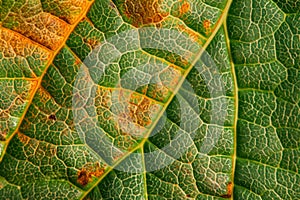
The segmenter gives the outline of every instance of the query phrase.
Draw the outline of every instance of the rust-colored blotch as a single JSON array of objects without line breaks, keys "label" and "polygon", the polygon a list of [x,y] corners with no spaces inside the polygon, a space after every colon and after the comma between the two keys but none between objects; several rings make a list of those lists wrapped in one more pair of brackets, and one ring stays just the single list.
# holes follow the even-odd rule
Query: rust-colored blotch
[{"label": "rust-colored blotch", "polygon": [[149,24],[155,24],[161,22],[165,17],[169,15],[169,13],[165,13],[161,12],[159,4],[160,4],[161,0],[126,0],[125,3],[125,15],[132,21],[132,25],[136,27],[138,27]]},{"label": "rust-colored blotch", "polygon": [[102,168],[98,162],[90,166],[84,167],[78,172],[78,176],[77,181],[80,185],[84,186],[91,182],[93,176],[96,177],[100,177],[104,172],[105,171],[103,167]]}]

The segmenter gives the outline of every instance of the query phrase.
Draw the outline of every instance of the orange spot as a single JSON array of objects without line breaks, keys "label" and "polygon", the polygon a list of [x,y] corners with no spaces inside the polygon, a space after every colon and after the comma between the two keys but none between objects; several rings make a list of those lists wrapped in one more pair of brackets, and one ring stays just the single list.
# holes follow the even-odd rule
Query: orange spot
[{"label": "orange spot", "polygon": [[84,186],[88,184],[88,183],[92,181],[92,177],[99,177],[103,174],[105,170],[103,166],[102,168],[98,162],[94,163],[96,164],[86,164],[88,165],[84,167],[78,172],[78,176],[77,181],[80,185]]},{"label": "orange spot", "polygon": [[203,25],[205,29],[210,28],[210,21],[208,20],[204,20],[203,23]]},{"label": "orange spot", "polygon": [[186,65],[185,66],[189,65],[189,64],[188,60],[185,59],[181,57],[181,60],[182,64]]},{"label": "orange spot", "polygon": [[204,20],[203,22],[203,26],[206,32],[206,34],[212,33],[211,32],[211,22],[208,20]]},{"label": "orange spot", "polygon": [[188,2],[184,2],[181,7],[180,10],[180,15],[182,15],[186,13],[190,10],[190,4]]},{"label": "orange spot", "polygon": [[221,197],[226,198],[231,198],[233,189],[233,183],[231,182],[229,182],[227,186],[227,194],[221,196]]}]

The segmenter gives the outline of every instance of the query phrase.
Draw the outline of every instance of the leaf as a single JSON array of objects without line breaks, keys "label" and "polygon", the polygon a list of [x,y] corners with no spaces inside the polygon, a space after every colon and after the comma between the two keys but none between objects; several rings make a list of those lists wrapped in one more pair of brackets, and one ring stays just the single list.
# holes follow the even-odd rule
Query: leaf
[{"label": "leaf", "polygon": [[135,0],[97,0],[93,1],[79,0],[31,0],[25,1],[3,0],[0,5],[0,152],[1,156],[0,171],[0,196],[9,199],[241,199],[300,199],[299,153],[300,133],[300,55],[300,1],[264,0],[243,1],[239,0]]}]

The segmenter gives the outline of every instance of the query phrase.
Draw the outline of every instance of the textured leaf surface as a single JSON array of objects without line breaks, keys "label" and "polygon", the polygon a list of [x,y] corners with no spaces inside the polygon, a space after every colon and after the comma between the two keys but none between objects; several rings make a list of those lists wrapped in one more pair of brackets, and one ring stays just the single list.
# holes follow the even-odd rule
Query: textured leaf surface
[{"label": "textured leaf surface", "polygon": [[294,0],[232,0],[91,0],[29,0],[25,1],[3,0],[0,5],[0,147],[0,199],[200,199],[300,199],[299,153],[300,135],[300,1]]}]

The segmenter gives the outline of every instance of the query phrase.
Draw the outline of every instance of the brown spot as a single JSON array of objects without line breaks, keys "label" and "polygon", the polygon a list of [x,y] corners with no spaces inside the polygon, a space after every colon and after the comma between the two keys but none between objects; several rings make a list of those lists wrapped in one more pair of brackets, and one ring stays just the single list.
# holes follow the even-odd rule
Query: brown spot
[{"label": "brown spot", "polygon": [[182,5],[180,9],[180,15],[183,15],[187,13],[190,9],[190,4],[189,3],[185,1]]},{"label": "brown spot", "polygon": [[126,0],[125,3],[125,15],[131,20],[133,25],[137,27],[144,25],[161,22],[165,17],[169,15],[169,13],[165,13],[161,12],[160,5],[160,4],[162,0]]},{"label": "brown spot", "polygon": [[99,40],[98,42],[98,40],[94,38],[90,38],[86,39],[85,38],[83,39],[85,43],[89,44],[93,49],[99,45],[101,44]]},{"label": "brown spot", "polygon": [[81,169],[83,170],[79,171],[77,181],[80,185],[84,186],[88,184],[90,177],[90,176],[86,170],[85,169]]},{"label": "brown spot", "polygon": [[57,120],[57,119],[55,114],[51,114],[48,118],[51,120],[55,120],[53,121]]},{"label": "brown spot", "polygon": [[78,176],[77,181],[80,185],[84,186],[88,184],[88,183],[92,181],[92,177],[100,177],[104,172],[105,171],[104,166],[102,168],[98,162],[97,162],[93,164],[88,164],[81,169],[78,173]]},{"label": "brown spot", "polygon": [[227,186],[227,194],[221,196],[221,197],[226,198],[231,198],[233,189],[233,183],[231,182],[229,182]]}]

